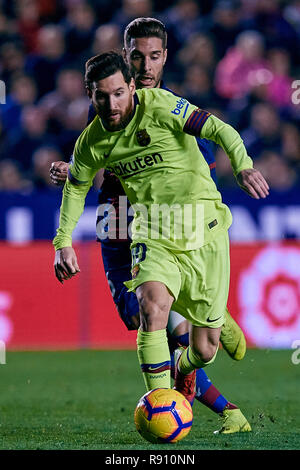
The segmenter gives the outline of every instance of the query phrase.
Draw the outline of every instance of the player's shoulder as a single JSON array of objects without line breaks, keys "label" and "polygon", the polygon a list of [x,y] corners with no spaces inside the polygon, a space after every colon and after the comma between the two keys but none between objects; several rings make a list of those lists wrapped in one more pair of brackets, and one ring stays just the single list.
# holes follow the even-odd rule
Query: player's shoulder
[{"label": "player's shoulder", "polygon": [[161,105],[162,101],[174,100],[174,94],[169,90],[164,89],[160,88],[144,88],[136,91],[137,94],[139,99],[140,104],[145,106],[149,106],[153,108]]},{"label": "player's shoulder", "polygon": [[175,94],[170,90],[159,88],[153,88],[151,89],[143,89],[137,90],[139,100],[141,105],[143,109],[144,114],[152,116],[156,120],[160,118],[163,120],[170,118],[173,115],[180,115],[183,108],[188,105],[188,101],[186,99]]}]

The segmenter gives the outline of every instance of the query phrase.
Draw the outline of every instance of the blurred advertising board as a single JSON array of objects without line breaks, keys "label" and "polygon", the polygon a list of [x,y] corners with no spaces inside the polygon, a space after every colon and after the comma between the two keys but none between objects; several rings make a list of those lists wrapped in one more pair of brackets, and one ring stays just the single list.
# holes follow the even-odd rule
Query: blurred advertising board
[{"label": "blurred advertising board", "polygon": [[[53,267],[53,248],[50,241],[36,241],[22,244],[0,242],[0,341],[3,341],[8,349],[72,349],[85,348],[114,349],[135,349],[136,331],[128,331],[120,319],[113,303],[101,261],[100,244],[93,242],[75,243],[81,269],[81,274],[61,285],[55,278]],[[231,243],[231,282],[229,300],[230,311],[244,330],[249,346],[267,348],[290,348],[293,342],[300,339],[300,241],[286,241],[282,242]]]}]

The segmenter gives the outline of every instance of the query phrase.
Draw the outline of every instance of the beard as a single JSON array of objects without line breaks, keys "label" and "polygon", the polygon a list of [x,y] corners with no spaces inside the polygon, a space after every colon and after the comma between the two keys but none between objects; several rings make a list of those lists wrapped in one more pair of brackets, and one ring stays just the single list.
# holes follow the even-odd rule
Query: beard
[{"label": "beard", "polygon": [[133,100],[131,96],[128,103],[128,104],[124,112],[117,111],[117,114],[119,114],[119,119],[115,120],[113,119],[109,119],[109,116],[104,115],[99,109],[95,108],[95,109],[97,113],[101,119],[105,129],[111,132],[118,131],[125,128],[132,118],[133,116]]}]

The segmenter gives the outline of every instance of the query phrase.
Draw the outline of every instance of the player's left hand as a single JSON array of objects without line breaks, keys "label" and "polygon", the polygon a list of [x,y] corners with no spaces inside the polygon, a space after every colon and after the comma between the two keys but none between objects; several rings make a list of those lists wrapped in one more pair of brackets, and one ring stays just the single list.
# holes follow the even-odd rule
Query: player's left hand
[{"label": "player's left hand", "polygon": [[253,168],[249,168],[251,169],[246,169],[241,171],[237,176],[237,180],[240,187],[252,197],[256,199],[265,198],[269,195],[269,188],[268,184],[263,176],[260,171]]}]

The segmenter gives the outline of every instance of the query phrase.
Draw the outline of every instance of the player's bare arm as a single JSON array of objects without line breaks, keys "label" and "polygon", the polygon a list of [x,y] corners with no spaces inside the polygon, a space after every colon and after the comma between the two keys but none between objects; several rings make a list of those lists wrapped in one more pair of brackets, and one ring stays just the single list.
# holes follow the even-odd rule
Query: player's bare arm
[{"label": "player's bare arm", "polygon": [[63,161],[56,161],[58,162],[54,162],[51,164],[50,173],[50,178],[52,182],[56,185],[62,185],[64,184],[66,180],[69,167],[69,164]]},{"label": "player's bare arm", "polygon": [[265,198],[269,195],[269,186],[265,179],[259,170],[253,168],[249,168],[241,171],[237,176],[237,180],[240,187],[252,197],[256,199]]},{"label": "player's bare arm", "polygon": [[77,274],[80,270],[77,260],[76,253],[72,247],[65,247],[56,251],[55,256],[54,264],[55,274],[58,280],[62,283],[66,280],[70,279]]}]

